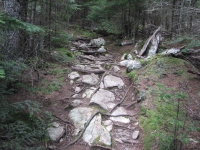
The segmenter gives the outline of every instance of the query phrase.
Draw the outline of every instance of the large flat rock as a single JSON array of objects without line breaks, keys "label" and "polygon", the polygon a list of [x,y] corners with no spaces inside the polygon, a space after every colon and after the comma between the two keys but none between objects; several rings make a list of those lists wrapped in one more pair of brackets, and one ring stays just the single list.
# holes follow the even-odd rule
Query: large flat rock
[{"label": "large flat rock", "polygon": [[89,144],[90,145],[92,145],[93,142],[95,142],[95,144],[102,145],[111,146],[111,137],[109,133],[101,124],[102,118],[101,120],[101,115],[99,114],[93,118],[83,135],[83,140]]},{"label": "large flat rock", "polygon": [[115,96],[112,92],[102,89],[101,89],[95,93],[92,97],[90,101],[90,104],[97,104],[106,110],[111,110],[116,105],[115,102]]},{"label": "large flat rock", "polygon": [[105,88],[110,88],[115,87],[122,88],[124,85],[124,83],[122,79],[118,77],[111,75],[107,75],[104,79],[104,84]]},{"label": "large flat rock", "polygon": [[89,75],[85,75],[81,77],[83,78],[80,80],[84,83],[91,85],[96,85],[98,83],[99,79],[97,75],[93,74]]},{"label": "large flat rock", "polygon": [[76,126],[76,129],[74,134],[77,135],[78,135],[78,134],[84,127],[85,123],[87,123],[87,122],[92,115],[96,112],[94,109],[90,108],[82,107],[77,107],[79,108],[75,108],[70,111],[69,116],[72,121],[73,121],[75,128]]}]

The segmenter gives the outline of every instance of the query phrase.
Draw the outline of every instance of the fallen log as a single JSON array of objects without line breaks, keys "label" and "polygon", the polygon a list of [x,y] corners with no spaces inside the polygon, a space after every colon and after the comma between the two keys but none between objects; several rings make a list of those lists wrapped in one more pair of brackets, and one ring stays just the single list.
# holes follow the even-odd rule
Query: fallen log
[{"label": "fallen log", "polygon": [[87,51],[81,50],[79,51],[87,55],[99,54],[103,52],[93,51]]},{"label": "fallen log", "polygon": [[153,33],[153,35],[148,38],[148,39],[145,43],[138,56],[139,56],[139,57],[143,55],[147,48],[149,44],[152,39],[153,38],[154,38],[157,33],[161,30],[161,26],[159,26],[157,30]]},{"label": "fallen log", "polygon": [[151,42],[152,44],[150,48],[148,53],[148,57],[150,57],[156,54],[158,47],[159,44],[161,39],[161,34],[158,34],[152,38]]},{"label": "fallen log", "polygon": [[85,73],[90,73],[101,74],[105,72],[105,70],[99,69],[93,69],[95,70],[89,69],[87,70],[75,67],[72,66],[72,68],[71,66],[72,70],[74,70]]}]

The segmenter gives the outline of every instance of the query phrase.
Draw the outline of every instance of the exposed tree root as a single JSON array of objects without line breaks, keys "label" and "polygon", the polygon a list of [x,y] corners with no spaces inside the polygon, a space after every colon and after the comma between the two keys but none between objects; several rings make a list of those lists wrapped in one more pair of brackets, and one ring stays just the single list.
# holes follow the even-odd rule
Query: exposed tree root
[{"label": "exposed tree root", "polygon": [[130,89],[133,85],[133,82],[132,82],[125,94],[123,98],[120,102],[115,105],[115,107],[109,112],[111,113],[120,105],[122,104],[126,97]]},{"label": "exposed tree root", "polygon": [[90,74],[91,73],[100,74],[105,72],[105,70],[99,69],[89,70],[91,69],[86,70],[74,67],[70,67],[74,70],[78,70],[77,71],[85,73],[89,73]]},{"label": "exposed tree root", "polygon": [[85,125],[85,127],[84,128],[76,139],[68,144],[68,145],[61,149],[59,150],[65,150],[70,146],[74,144],[81,138],[84,133],[86,129],[89,125],[93,118],[100,113],[102,116],[115,117],[127,116],[125,117],[129,116],[127,117],[132,117],[137,115],[139,111],[134,115],[112,115],[104,113],[102,113],[99,111],[96,112],[96,113],[92,115]]}]

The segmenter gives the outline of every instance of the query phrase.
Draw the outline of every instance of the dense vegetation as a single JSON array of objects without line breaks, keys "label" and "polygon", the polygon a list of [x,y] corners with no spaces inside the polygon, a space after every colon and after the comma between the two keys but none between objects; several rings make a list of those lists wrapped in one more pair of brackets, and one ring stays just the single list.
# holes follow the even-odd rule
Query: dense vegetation
[{"label": "dense vegetation", "polygon": [[[188,35],[198,42],[190,43],[197,47],[200,33],[198,23],[200,8],[200,2],[196,0],[156,0],[76,0],[34,0],[30,1],[16,0],[1,0],[0,15],[0,100],[0,110],[1,114],[0,119],[0,140],[1,144],[0,148],[5,149],[31,149],[41,148],[40,147],[48,138],[44,130],[48,125],[48,117],[45,119],[37,114],[40,108],[38,102],[30,101],[12,103],[7,101],[6,95],[16,93],[19,86],[22,81],[24,76],[29,76],[28,82],[32,84],[40,78],[39,70],[49,66],[48,61],[63,63],[67,63],[73,60],[73,55],[68,50],[69,40],[74,37],[70,32],[70,30],[81,32],[88,36],[93,35],[85,30],[87,30],[116,38],[134,38],[135,40],[148,37],[157,26],[162,26],[162,32],[164,36],[172,38],[178,35],[183,36]],[[53,90],[61,85],[59,78],[52,86]],[[147,115],[154,115],[150,111]],[[58,53],[54,53],[55,47]],[[46,87],[51,87],[48,83]],[[187,51],[187,46],[185,50]]]}]

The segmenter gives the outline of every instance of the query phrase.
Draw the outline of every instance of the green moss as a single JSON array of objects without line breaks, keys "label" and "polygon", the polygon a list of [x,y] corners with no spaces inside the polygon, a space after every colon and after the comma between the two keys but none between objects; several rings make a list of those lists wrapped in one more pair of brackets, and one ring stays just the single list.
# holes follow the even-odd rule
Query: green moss
[{"label": "green moss", "polygon": [[75,58],[72,52],[71,53],[68,49],[64,48],[57,48],[57,50],[56,48],[52,54],[52,55],[53,60],[57,60],[55,61],[63,63],[69,62],[72,62],[74,59]]},{"label": "green moss", "polygon": [[131,71],[128,75],[128,77],[134,81],[136,81],[138,78],[138,74],[136,70]]},{"label": "green moss", "polygon": [[37,87],[32,87],[32,86],[27,88],[28,90],[34,93],[47,94],[49,94],[55,91],[58,91],[64,83],[63,80],[65,79],[62,77],[63,78],[59,78],[53,81],[46,80],[42,80],[39,85],[35,86]]},{"label": "green moss", "polygon": [[[159,150],[163,150],[168,148],[173,149],[174,132],[175,128],[177,129],[177,133],[176,138],[178,139],[185,144],[187,144],[188,138],[184,133],[188,132],[182,129],[185,127],[186,115],[187,112],[183,109],[183,103],[181,102],[188,97],[187,96],[186,94],[171,88],[167,88],[160,84],[157,85],[158,90],[155,90],[156,93],[154,93],[156,99],[154,99],[153,104],[155,107],[155,109],[146,109],[145,107],[141,107],[141,113],[139,114],[143,114],[143,115],[139,117],[140,125],[144,131],[145,132],[144,141],[144,145],[145,149],[149,150],[153,146],[157,145]],[[181,101],[177,101],[181,99]],[[178,116],[177,118],[177,114],[178,112]]]}]

